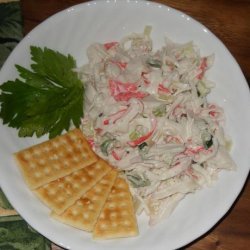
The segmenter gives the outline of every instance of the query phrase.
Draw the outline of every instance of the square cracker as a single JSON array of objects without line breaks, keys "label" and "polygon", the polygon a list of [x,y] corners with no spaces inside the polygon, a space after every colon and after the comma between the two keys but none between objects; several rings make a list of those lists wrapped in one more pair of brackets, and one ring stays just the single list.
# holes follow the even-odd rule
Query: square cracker
[{"label": "square cracker", "polygon": [[112,188],[110,193],[95,226],[93,232],[93,239],[109,239],[134,236],[138,235],[138,228],[135,214],[134,210],[132,197],[127,183],[122,177],[118,177]]},{"label": "square cracker", "polygon": [[97,161],[97,157],[90,147],[87,141],[84,137],[82,132],[78,129],[74,129],[65,134],[39,144],[32,146],[28,148],[15,153],[15,157],[19,166],[23,176],[26,182],[31,189],[37,188],[45,184],[67,175],[75,171],[85,167],[92,164]]},{"label": "square cracker", "polygon": [[78,200],[76,201],[74,205],[65,210],[61,215],[56,215],[58,214],[52,212],[51,215],[54,218],[64,223],[83,230],[88,231],[92,231],[95,224],[103,206],[108,196],[118,174],[117,170],[112,170],[105,175],[101,180]]},{"label": "square cracker", "polygon": [[80,170],[76,171],[71,174],[51,182],[35,190],[34,191],[39,198],[50,208],[56,213],[59,214],[63,213],[67,208],[71,206],[87,191],[91,188],[105,175],[113,168],[109,164],[104,161],[100,159],[97,162]]}]

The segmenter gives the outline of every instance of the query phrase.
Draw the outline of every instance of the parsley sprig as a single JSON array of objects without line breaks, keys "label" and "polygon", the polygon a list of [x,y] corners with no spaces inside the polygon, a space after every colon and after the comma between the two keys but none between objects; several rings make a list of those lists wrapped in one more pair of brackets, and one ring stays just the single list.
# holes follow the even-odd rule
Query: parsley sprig
[{"label": "parsley sprig", "polygon": [[32,136],[34,134],[39,137],[49,132],[49,139],[61,134],[63,130],[68,130],[72,122],[75,127],[79,127],[81,118],[83,115],[84,89],[83,83],[79,79],[76,72],[72,70],[77,66],[74,58],[70,55],[66,56],[56,51],[46,48],[42,49],[31,45],[30,49],[32,64],[30,70],[18,65],[15,65],[21,78],[14,81],[7,81],[0,86],[1,91],[0,98],[1,108],[0,115],[4,124],[17,129],[20,137]]}]

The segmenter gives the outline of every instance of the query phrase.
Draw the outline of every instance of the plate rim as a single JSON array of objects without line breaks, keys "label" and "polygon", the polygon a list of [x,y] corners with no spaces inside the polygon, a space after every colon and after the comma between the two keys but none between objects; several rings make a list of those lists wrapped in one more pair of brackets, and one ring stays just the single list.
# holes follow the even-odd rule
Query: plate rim
[{"label": "plate rim", "polygon": [[[218,37],[199,21],[181,11],[171,7],[165,4],[160,4],[155,2],[141,1],[131,1],[127,0],[125,4],[134,4],[135,2],[139,2],[139,4],[145,4],[150,3],[150,5],[161,6],[169,9],[173,13],[177,15],[183,15],[190,18],[192,22],[194,22],[207,30],[212,37],[224,47],[228,54],[231,58],[234,64],[234,67],[238,67],[238,69],[241,74],[243,82],[245,82],[244,87],[249,90],[248,84],[242,71],[237,61],[230,51]],[[10,57],[14,51],[18,50],[26,40],[39,30],[42,26],[47,24],[49,22],[53,21],[53,19],[57,18],[61,15],[63,15],[70,10],[77,11],[81,11],[79,10],[91,2],[85,2],[83,3],[77,4],[60,11],[47,18],[28,33],[16,47],[5,62],[0,72],[2,72],[7,64]],[[248,173],[245,177],[244,181],[242,181],[242,185],[238,188],[239,190],[238,195],[233,199],[233,203],[220,215],[218,220],[212,222],[209,228],[205,228],[201,233],[194,238],[184,244],[179,245],[178,247],[181,247],[191,243],[199,238],[207,232],[212,228],[218,223],[219,223],[222,218],[227,215],[228,212],[231,208],[237,201],[237,197],[239,197],[248,178],[250,169],[248,169]],[[112,1],[106,0],[100,0],[98,1],[92,1],[91,4],[104,4],[106,3],[117,4],[123,1],[111,0]],[[58,242],[51,238],[50,235],[45,235],[45,233],[40,231],[39,229],[35,228],[39,233],[43,235],[50,240],[61,246],[62,247],[67,248],[70,246],[65,246],[65,244]],[[31,225],[34,223],[28,218],[24,218],[27,223]],[[2,185],[1,176],[0,179],[1,189],[5,192],[6,187]],[[10,200],[11,204],[16,201]]]}]

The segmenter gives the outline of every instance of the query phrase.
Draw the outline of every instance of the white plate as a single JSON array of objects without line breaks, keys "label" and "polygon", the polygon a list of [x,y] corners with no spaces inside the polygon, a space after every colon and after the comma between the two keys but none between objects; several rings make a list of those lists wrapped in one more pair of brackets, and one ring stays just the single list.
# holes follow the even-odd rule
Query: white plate
[{"label": "white plate", "polygon": [[0,143],[0,180],[1,186],[11,203],[29,224],[42,234],[59,245],[76,250],[81,249],[165,249],[174,249],[182,246],[194,240],[207,231],[226,213],[240,193],[249,171],[250,153],[249,155],[250,141],[249,134],[250,114],[248,110],[250,106],[249,89],[240,68],[230,53],[221,42],[205,27],[185,14],[163,5],[141,1],[108,1],[98,1],[74,6],[51,17],[37,27],[24,38],[12,53],[1,70],[0,77],[0,83],[18,76],[13,64],[20,64],[27,67],[30,63],[29,46],[33,45],[44,46],[71,54],[76,58],[78,66],[86,62],[86,47],[96,41],[104,42],[118,40],[125,35],[132,32],[142,32],[145,25],[152,25],[153,29],[152,36],[156,48],[162,45],[166,35],[176,41],[185,42],[192,40],[200,47],[202,55],[215,53],[215,64],[209,72],[209,78],[218,84],[209,99],[215,101],[225,109],[226,117],[226,132],[231,135],[233,142],[232,156],[238,166],[237,172],[223,172],[214,187],[199,191],[183,200],[171,216],[153,228],[149,228],[144,217],[139,218],[140,235],[134,238],[100,242],[94,242],[89,234],[72,228],[55,221],[49,217],[49,211],[34,195],[27,187],[12,157],[12,153],[35,143],[45,140],[45,137],[38,140],[34,138],[25,139],[17,137],[17,131],[2,125],[0,127],[1,138]]}]

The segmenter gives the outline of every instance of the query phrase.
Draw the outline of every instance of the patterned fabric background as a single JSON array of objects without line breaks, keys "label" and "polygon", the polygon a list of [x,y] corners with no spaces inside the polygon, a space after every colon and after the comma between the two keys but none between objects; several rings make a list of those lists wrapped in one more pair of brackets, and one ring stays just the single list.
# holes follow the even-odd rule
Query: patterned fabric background
[{"label": "patterned fabric background", "polygon": [[9,54],[12,50],[22,38],[22,23],[20,9],[19,2],[15,2],[17,1],[7,3],[0,1],[0,68],[4,62],[7,58]]},{"label": "patterned fabric background", "polygon": [[[8,201],[1,189],[0,190],[0,250],[63,250],[57,246],[49,241],[38,233],[23,220],[21,216],[19,216]],[[22,26],[22,21],[20,8],[19,1],[14,1],[0,0],[0,69],[10,53],[23,37]]]}]

